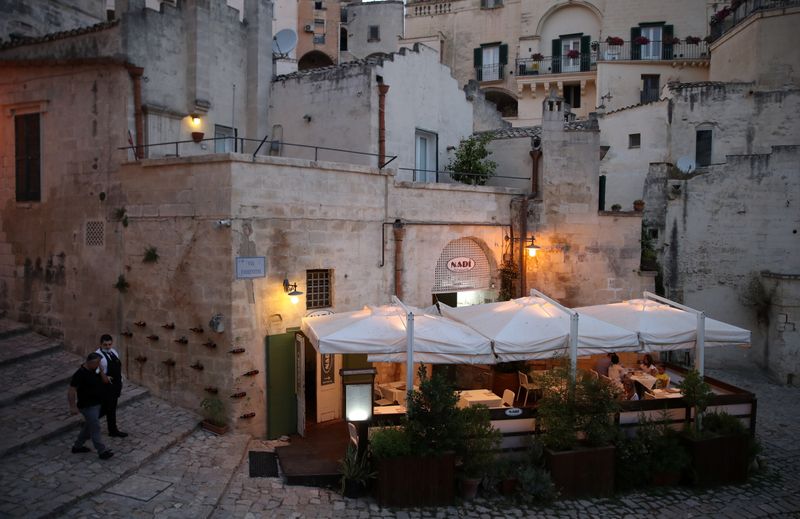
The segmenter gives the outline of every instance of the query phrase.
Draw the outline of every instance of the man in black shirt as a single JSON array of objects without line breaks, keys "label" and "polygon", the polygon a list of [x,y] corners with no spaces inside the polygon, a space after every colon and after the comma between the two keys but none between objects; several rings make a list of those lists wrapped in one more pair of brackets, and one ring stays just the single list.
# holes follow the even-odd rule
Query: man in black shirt
[{"label": "man in black shirt", "polygon": [[101,459],[108,459],[114,455],[102,442],[100,430],[99,417],[101,405],[105,391],[105,385],[109,383],[109,378],[99,369],[101,355],[93,352],[88,355],[86,360],[72,377],[68,393],[68,402],[71,415],[81,412],[86,420],[72,448],[72,453],[82,453],[91,451],[83,445],[90,437]]}]

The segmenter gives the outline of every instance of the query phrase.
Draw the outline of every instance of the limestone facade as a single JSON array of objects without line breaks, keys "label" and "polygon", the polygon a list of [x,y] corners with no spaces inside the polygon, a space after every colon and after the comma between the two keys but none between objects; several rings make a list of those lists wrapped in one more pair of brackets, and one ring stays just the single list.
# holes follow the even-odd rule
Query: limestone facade
[{"label": "limestone facade", "polygon": [[[351,2],[342,7],[342,20],[340,32],[340,53],[339,62],[349,61],[366,58],[377,53],[389,54],[398,50],[399,42],[403,35],[404,9],[403,2],[396,0],[384,0],[375,2]],[[347,36],[345,45],[341,43],[345,32]]]}]

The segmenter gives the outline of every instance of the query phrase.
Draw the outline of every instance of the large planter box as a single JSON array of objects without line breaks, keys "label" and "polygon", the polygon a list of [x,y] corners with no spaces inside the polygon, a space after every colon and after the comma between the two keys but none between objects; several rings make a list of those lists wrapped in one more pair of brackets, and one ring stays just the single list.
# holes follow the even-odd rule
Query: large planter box
[{"label": "large planter box", "polygon": [[455,457],[452,453],[437,457],[406,457],[382,459],[378,461],[377,493],[376,498],[380,506],[408,507],[413,506],[435,506],[450,505],[454,503],[455,495]]},{"label": "large planter box", "polygon": [[569,451],[556,451],[546,450],[546,463],[549,470],[554,484],[562,497],[573,498],[592,496],[611,496],[614,491],[614,468],[615,454],[613,446],[593,448],[582,447]]},{"label": "large planter box", "polygon": [[745,433],[741,435],[696,439],[688,437],[682,437],[692,461],[687,474],[687,479],[696,486],[701,487],[740,483],[745,482],[747,478],[748,460],[748,437]]}]

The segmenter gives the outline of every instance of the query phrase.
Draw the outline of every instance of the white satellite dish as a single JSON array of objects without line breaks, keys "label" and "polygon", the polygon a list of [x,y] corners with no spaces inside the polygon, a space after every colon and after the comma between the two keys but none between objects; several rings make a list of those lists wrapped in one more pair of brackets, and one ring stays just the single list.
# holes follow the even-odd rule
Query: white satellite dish
[{"label": "white satellite dish", "polygon": [[676,165],[679,170],[684,173],[692,173],[696,168],[695,160],[690,157],[685,156],[679,158]]},{"label": "white satellite dish", "polygon": [[296,32],[291,29],[283,29],[273,36],[272,51],[275,58],[286,58],[290,52],[295,49],[298,39]]}]

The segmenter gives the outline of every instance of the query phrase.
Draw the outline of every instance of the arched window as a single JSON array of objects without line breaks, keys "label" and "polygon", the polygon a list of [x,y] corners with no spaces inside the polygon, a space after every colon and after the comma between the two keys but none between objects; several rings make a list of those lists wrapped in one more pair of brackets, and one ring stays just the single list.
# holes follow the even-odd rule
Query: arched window
[{"label": "arched window", "polygon": [[333,60],[326,54],[320,51],[314,50],[303,55],[298,62],[298,70],[306,70],[331,66],[334,64]]},{"label": "arched window", "polygon": [[485,252],[478,242],[471,238],[461,238],[452,241],[444,248],[437,262],[432,293],[447,293],[471,290],[486,290],[491,288],[491,278],[490,265]]}]

